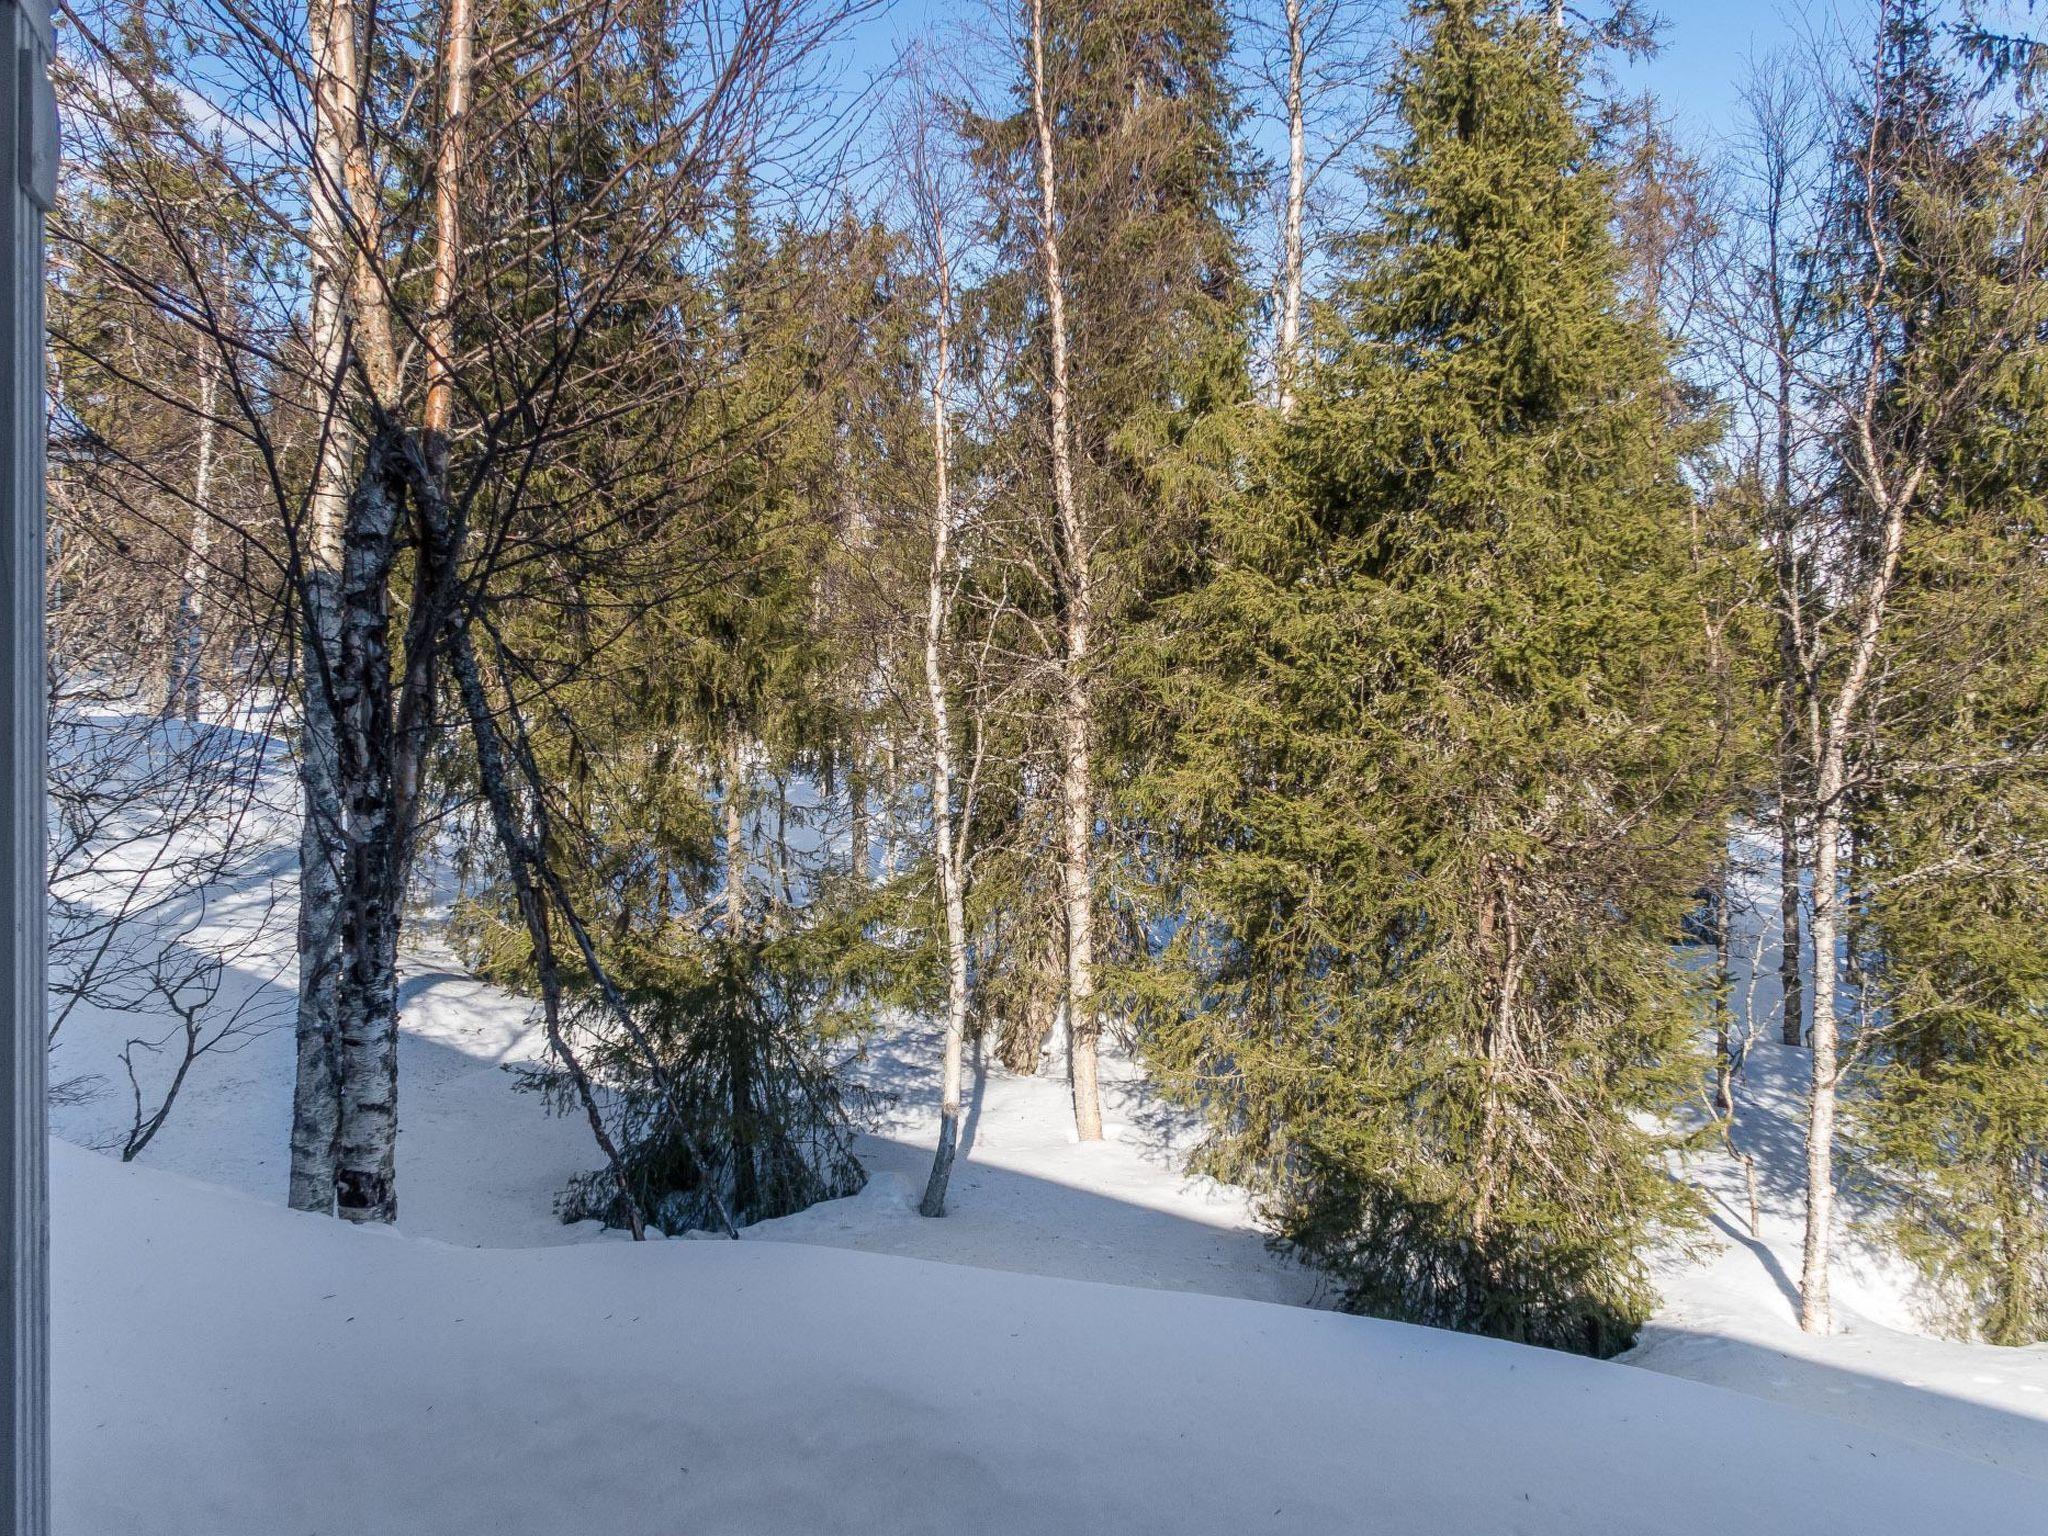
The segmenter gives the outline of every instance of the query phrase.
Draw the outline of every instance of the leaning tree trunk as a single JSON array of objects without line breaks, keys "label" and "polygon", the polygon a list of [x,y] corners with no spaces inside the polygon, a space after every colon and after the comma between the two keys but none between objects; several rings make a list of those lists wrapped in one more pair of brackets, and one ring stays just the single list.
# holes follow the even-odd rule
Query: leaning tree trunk
[{"label": "leaning tree trunk", "polygon": [[1094,999],[1093,912],[1093,785],[1091,748],[1092,538],[1074,487],[1067,330],[1057,209],[1055,149],[1046,82],[1044,0],[1031,0],[1031,92],[1038,161],[1040,245],[1048,311],[1052,479],[1060,547],[1055,564],[1061,610],[1061,676],[1057,710],[1060,747],[1061,892],[1066,924],[1066,980],[1069,1062],[1077,1138],[1084,1142],[1102,1139],[1098,1065],[1099,1020]]}]

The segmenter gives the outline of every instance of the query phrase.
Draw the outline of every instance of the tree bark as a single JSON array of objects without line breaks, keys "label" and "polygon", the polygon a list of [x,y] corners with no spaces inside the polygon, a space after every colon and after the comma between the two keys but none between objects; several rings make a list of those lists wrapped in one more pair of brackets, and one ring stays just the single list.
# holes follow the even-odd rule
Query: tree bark
[{"label": "tree bark", "polygon": [[[1777,584],[1779,589],[1778,644],[1782,687],[1777,758],[1780,857],[1781,999],[1781,1039],[1785,1045],[1799,1047],[1805,1039],[1801,967],[1802,956],[1799,827],[1800,818],[1799,749],[1802,682],[1805,676],[1800,630],[1803,596],[1796,539],[1796,514],[1792,501],[1791,467],[1794,425],[1790,345],[1786,320],[1778,318],[1776,398],[1775,490],[1778,506]],[[1782,316],[1782,303],[1773,274],[1773,305]],[[1774,231],[1772,260],[1777,262]]]},{"label": "tree bark", "polygon": [[1839,859],[1848,781],[1848,748],[1877,655],[1887,605],[1903,549],[1906,516],[1925,466],[1916,466],[1898,485],[1888,488],[1880,468],[1871,415],[1862,420],[1864,487],[1881,505],[1880,544],[1870,578],[1859,596],[1861,609],[1846,669],[1813,740],[1815,773],[1812,813],[1813,873],[1810,926],[1813,947],[1812,1050],[1806,1141],[1807,1194],[1802,1262],[1800,1323],[1807,1332],[1827,1332],[1831,1326],[1830,1270],[1833,1194],[1832,1157],[1838,1086],[1839,1006],[1836,990],[1841,891]]},{"label": "tree bark", "polygon": [[1816,786],[1811,927],[1813,947],[1813,1024],[1806,1146],[1807,1197],[1802,1262],[1801,1327],[1809,1332],[1827,1332],[1831,1325],[1829,1276],[1832,1215],[1832,1151],[1837,1091],[1838,1029],[1836,993],[1839,881],[1840,800],[1845,765],[1840,748],[1831,742],[1823,754]]},{"label": "tree bark", "polygon": [[347,808],[342,898],[342,982],[337,1013],[336,1058],[341,1087],[336,1184],[336,1210],[345,1220],[390,1222],[396,1220],[397,960],[402,872],[395,785],[390,637],[390,581],[406,488],[399,428],[381,423],[369,445],[346,532],[341,589],[341,632],[335,683],[338,789]]},{"label": "tree bark", "polygon": [[462,237],[460,196],[472,83],[473,33],[472,0],[448,0],[446,20],[446,74],[434,177],[436,242],[425,350],[426,393],[423,419],[429,465],[437,475],[445,474],[446,439],[452,420],[454,373],[454,314]]},{"label": "tree bark", "polygon": [[1077,1138],[1084,1142],[1102,1139],[1098,1067],[1099,1022],[1094,999],[1092,890],[1093,790],[1091,745],[1092,539],[1086,516],[1077,499],[1073,474],[1067,327],[1058,222],[1055,146],[1046,79],[1044,0],[1031,0],[1031,93],[1038,162],[1040,245],[1048,314],[1050,365],[1051,466],[1059,546],[1055,567],[1060,588],[1062,656],[1057,712],[1061,754],[1060,809],[1062,844],[1061,881],[1066,927],[1066,978],[1069,1063]]},{"label": "tree bark", "polygon": [[314,66],[313,163],[308,180],[309,323],[319,435],[301,564],[302,644],[300,776],[302,785],[295,1074],[289,1203],[298,1210],[333,1211],[340,1116],[336,1013],[340,965],[343,808],[337,793],[331,665],[339,643],[337,596],[355,432],[349,409],[349,349],[345,299],[352,265],[345,199],[348,125],[358,112],[353,18],[340,0],[318,0],[308,9]]}]

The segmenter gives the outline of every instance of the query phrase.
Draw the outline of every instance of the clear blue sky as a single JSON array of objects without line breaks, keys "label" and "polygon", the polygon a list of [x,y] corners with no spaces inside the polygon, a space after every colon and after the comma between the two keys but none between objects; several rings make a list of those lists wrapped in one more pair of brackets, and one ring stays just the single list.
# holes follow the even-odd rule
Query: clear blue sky
[{"label": "clear blue sky", "polygon": [[[1651,8],[1664,18],[1659,56],[1628,68],[1623,78],[1656,93],[1688,142],[1698,145],[1722,132],[1732,119],[1738,89],[1751,60],[1794,45],[1810,31],[1801,7],[1770,0],[1654,0]],[[1852,0],[1844,16],[1856,14]]]}]

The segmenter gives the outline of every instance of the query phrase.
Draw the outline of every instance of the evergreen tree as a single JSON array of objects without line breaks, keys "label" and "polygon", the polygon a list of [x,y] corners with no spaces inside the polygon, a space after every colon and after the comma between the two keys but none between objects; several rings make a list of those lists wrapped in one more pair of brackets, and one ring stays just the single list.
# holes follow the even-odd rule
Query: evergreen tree
[{"label": "evergreen tree", "polygon": [[1611,174],[1594,156],[1577,88],[1581,45],[1518,7],[1481,0],[1429,0],[1417,10],[1426,35],[1397,85],[1408,140],[1381,169],[1383,207],[1296,411],[1254,454],[1254,489],[1215,517],[1204,581],[1167,606],[1150,646],[1173,739],[1146,782],[1182,1007],[1152,1010],[1147,1055],[1171,1087],[1208,1116],[1207,1168],[1260,1186],[1278,1236],[1331,1273],[1348,1308],[1599,1354],[1627,1346],[1653,1298],[1640,1253],[1655,1230],[1687,1221],[1690,1202],[1665,1170],[1661,1114],[1696,1087],[1700,989],[1673,956],[1681,916],[1715,859],[1720,784],[1700,579],[1691,559],[1677,398],[1654,325],[1624,299]]},{"label": "evergreen tree", "polygon": [[[519,636],[519,652],[551,676],[547,706],[526,744],[550,797],[548,855],[591,928],[616,1000],[586,987],[570,999],[577,1054],[604,1096],[602,1113],[620,1164],[576,1179],[560,1203],[564,1217],[630,1225],[634,1208],[666,1230],[750,1223],[858,1191],[865,1177],[850,1148],[862,1096],[837,1078],[826,1047],[863,1023],[863,990],[847,972],[863,955],[843,925],[813,839],[792,836],[844,749],[847,715],[833,691],[846,634],[822,602],[845,531],[838,475],[866,449],[843,440],[859,409],[893,398],[875,383],[897,333],[882,323],[888,239],[854,220],[833,221],[820,231],[759,229],[744,182],[735,177],[729,232],[717,269],[694,297],[725,353],[717,378],[667,430],[690,449],[682,506],[588,510],[601,523],[626,513],[635,548],[563,603],[565,620]],[[469,912],[465,928],[484,967],[517,982],[531,982],[532,946],[507,889],[493,884]],[[588,1109],[566,1052],[526,1077],[559,1110]]]}]

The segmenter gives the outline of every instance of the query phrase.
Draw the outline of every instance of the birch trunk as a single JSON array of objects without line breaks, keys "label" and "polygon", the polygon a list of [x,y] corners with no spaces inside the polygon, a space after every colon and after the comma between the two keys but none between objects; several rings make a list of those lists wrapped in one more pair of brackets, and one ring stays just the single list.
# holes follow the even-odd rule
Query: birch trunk
[{"label": "birch trunk", "polygon": [[214,472],[219,362],[210,349],[201,364],[199,383],[199,426],[193,482],[191,523],[187,554],[180,585],[176,629],[164,716],[196,724],[200,713],[204,614],[212,532],[211,500]]},{"label": "birch trunk", "polygon": [[1044,0],[1031,0],[1031,95],[1038,161],[1040,244],[1048,310],[1052,478],[1060,546],[1056,569],[1061,590],[1063,650],[1058,708],[1061,761],[1062,896],[1066,922],[1066,979],[1069,1064],[1077,1138],[1084,1142],[1102,1139],[1097,1069],[1099,1025],[1094,999],[1092,895],[1093,792],[1091,750],[1090,648],[1093,598],[1090,530],[1076,495],[1073,477],[1067,330],[1058,224],[1055,148],[1046,81]]},{"label": "birch trunk", "polygon": [[919,1211],[926,1217],[942,1217],[959,1139],[962,1101],[962,1069],[967,1007],[966,929],[964,911],[964,841],[954,800],[955,769],[943,650],[951,571],[950,430],[948,410],[950,391],[950,269],[944,253],[943,225],[935,221],[938,274],[937,356],[932,390],[935,467],[931,561],[928,577],[924,665],[931,729],[932,836],[944,910],[947,969],[947,1009],[941,1091],[941,1120],[937,1150]]},{"label": "birch trunk", "polygon": [[1802,1262],[1800,1326],[1808,1332],[1827,1332],[1831,1326],[1830,1255],[1832,1224],[1832,1154],[1838,1074],[1837,960],[1840,804],[1844,767],[1842,752],[1832,742],[1822,757],[1816,788],[1817,811],[1813,824],[1813,882],[1811,920],[1813,951],[1813,1020],[1806,1147],[1807,1197]]},{"label": "birch trunk", "polygon": [[1290,415],[1294,407],[1300,340],[1300,319],[1303,285],[1303,218],[1305,195],[1305,139],[1303,89],[1305,43],[1301,0],[1284,0],[1289,52],[1286,98],[1289,140],[1289,175],[1283,226],[1282,274],[1279,331],[1275,353],[1276,403],[1281,416]]},{"label": "birch trunk", "polygon": [[[1796,544],[1796,514],[1791,496],[1794,419],[1789,334],[1778,283],[1774,275],[1772,292],[1777,338],[1775,489],[1779,512],[1777,579],[1779,591],[1778,646],[1783,685],[1777,767],[1780,848],[1781,1042],[1798,1047],[1805,1039],[1801,968],[1802,957],[1799,828],[1799,764],[1801,651],[1802,581]],[[1772,271],[1778,270],[1775,225],[1772,236]]]},{"label": "birch trunk", "polygon": [[389,1222],[396,1220],[397,963],[402,867],[396,800],[390,644],[390,579],[405,490],[399,429],[385,426],[372,438],[347,525],[341,586],[339,651],[334,684],[338,787],[348,810],[342,887],[342,968],[336,1036],[340,1115],[335,1181],[337,1213],[348,1220]]},{"label": "birch trunk", "polygon": [[1801,864],[1798,840],[1797,813],[1789,782],[1792,765],[1781,762],[1779,795],[1780,845],[1780,922],[1781,1040],[1786,1046],[1799,1047],[1805,1041],[1802,965],[1803,949],[1800,886]]},{"label": "birch trunk", "polygon": [[341,927],[342,804],[337,794],[331,660],[339,650],[337,591],[355,435],[348,407],[349,350],[345,298],[351,262],[345,198],[348,125],[356,113],[356,72],[352,17],[338,0],[308,8],[314,68],[313,163],[308,180],[309,323],[319,437],[302,559],[302,714],[300,768],[302,789],[295,1073],[289,1203],[298,1210],[333,1211],[341,1099],[336,1049]]},{"label": "birch trunk", "polygon": [[1841,895],[1839,861],[1848,778],[1848,749],[1876,658],[1889,596],[1903,548],[1906,516],[1925,466],[1919,466],[1889,495],[1878,494],[1884,487],[1869,413],[1862,418],[1864,483],[1883,509],[1878,559],[1861,597],[1861,610],[1845,672],[1813,738],[1815,774],[1812,811],[1813,873],[1810,926],[1814,958],[1812,1000],[1812,1051],[1806,1139],[1807,1196],[1802,1261],[1800,1324],[1808,1332],[1827,1332],[1831,1326],[1830,1270],[1833,1196],[1832,1152],[1838,1088],[1839,1006],[1836,990]]}]

